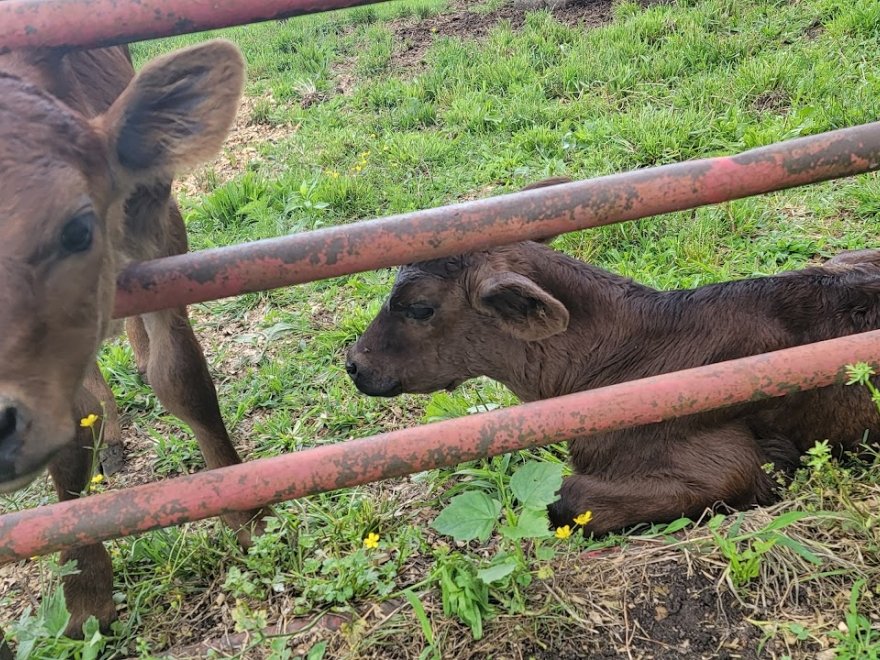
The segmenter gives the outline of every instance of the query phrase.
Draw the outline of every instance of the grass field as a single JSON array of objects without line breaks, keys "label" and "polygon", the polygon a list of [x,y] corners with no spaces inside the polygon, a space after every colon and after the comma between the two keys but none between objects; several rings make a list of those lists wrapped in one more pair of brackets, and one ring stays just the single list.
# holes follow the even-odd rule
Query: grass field
[{"label": "grass field", "polygon": [[[64,614],[53,557],[0,568],[0,622],[20,643],[33,642],[28,658],[209,657],[282,658],[877,658],[880,653],[880,462],[838,464],[819,448],[809,457],[784,502],[774,508],[681,522],[602,539],[510,539],[493,527],[487,541],[456,542],[431,526],[453,495],[479,492],[504,504],[508,523],[522,512],[514,498],[518,470],[539,470],[557,479],[566,455],[559,445],[278,505],[276,523],[248,554],[240,551],[230,532],[214,520],[110,542],[121,616],[115,635],[75,643],[60,636]],[[595,0],[554,12],[521,12],[498,0],[458,4],[441,0],[400,0],[380,5],[220,31],[241,46],[250,66],[247,98],[223,156],[179,185],[193,249],[219,246],[502,193],[551,174],[581,178],[740,150],[880,118],[880,4],[873,0],[684,0],[646,5]],[[343,351],[366,326],[389,288],[394,272],[388,269],[195,306],[190,310],[211,364],[229,429],[246,458],[268,456],[516,403],[512,395],[488,379],[468,383],[453,394],[378,400],[359,396],[344,374]],[[880,177],[865,176],[564,236],[554,244],[561,250],[658,288],[684,287],[799,268],[845,249],[877,246],[880,229]],[[97,487],[116,488],[200,470],[203,464],[192,434],[166,413],[139,378],[126,340],[108,344],[100,359],[124,414],[128,466]],[[0,501],[5,512],[52,500],[47,479]],[[209,34],[136,44],[137,64]],[[375,549],[362,543],[370,533],[379,535]]]}]

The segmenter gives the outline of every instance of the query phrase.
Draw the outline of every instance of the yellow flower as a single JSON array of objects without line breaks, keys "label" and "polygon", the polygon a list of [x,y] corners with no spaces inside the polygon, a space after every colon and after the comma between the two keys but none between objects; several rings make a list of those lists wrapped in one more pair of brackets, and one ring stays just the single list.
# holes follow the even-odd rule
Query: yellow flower
[{"label": "yellow flower", "polygon": [[339,172],[333,170],[328,173],[331,178],[336,179],[339,177]]},{"label": "yellow flower", "polygon": [[93,484],[99,484],[103,482],[104,480],[104,475],[100,473],[97,473],[92,477],[91,482]]},{"label": "yellow flower", "polygon": [[80,420],[80,426],[84,428],[88,428],[92,427],[96,423],[99,418],[97,414],[92,413],[85,417]]},{"label": "yellow flower", "polygon": [[574,523],[578,525],[583,526],[587,524],[591,521],[593,516],[591,511],[587,511],[574,518]]},{"label": "yellow flower", "polygon": [[360,165],[356,165],[354,169],[356,172],[360,172],[362,170],[362,166]]},{"label": "yellow flower", "polygon": [[571,536],[571,529],[569,525],[564,525],[564,526],[556,528],[555,534],[556,538],[561,539],[565,539]]},{"label": "yellow flower", "polygon": [[363,541],[364,547],[371,549],[377,548],[379,540],[379,535],[371,531]]},{"label": "yellow flower", "polygon": [[371,133],[370,136],[370,137],[374,139],[378,136],[374,133]]}]

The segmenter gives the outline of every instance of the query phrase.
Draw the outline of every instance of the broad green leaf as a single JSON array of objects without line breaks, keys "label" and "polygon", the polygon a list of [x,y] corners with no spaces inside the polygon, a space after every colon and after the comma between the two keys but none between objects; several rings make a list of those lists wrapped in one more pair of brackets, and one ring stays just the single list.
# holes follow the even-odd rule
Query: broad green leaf
[{"label": "broad green leaf", "polygon": [[535,508],[546,506],[557,499],[557,494],[562,484],[563,465],[559,463],[548,463],[531,461],[521,467],[510,479],[510,488],[516,498],[523,506]]},{"label": "broad green leaf", "polygon": [[422,631],[428,645],[434,645],[434,640],[433,629],[420,600],[411,589],[407,589],[402,592],[413,609],[422,629]]},{"label": "broad green leaf", "polygon": [[556,552],[556,548],[551,545],[542,545],[536,547],[534,551],[536,558],[541,561],[549,561],[555,556]]},{"label": "broad green leaf", "polygon": [[500,529],[501,534],[505,537],[512,540],[517,540],[525,538],[544,538],[552,536],[546,511],[546,509],[525,508],[520,515],[516,525],[511,527],[506,525]]},{"label": "broad green leaf", "polygon": [[830,512],[789,511],[777,517],[760,531],[768,531],[777,530],[792,524],[802,519],[809,517],[818,517],[823,515],[829,515]]},{"label": "broad green leaf", "polygon": [[481,569],[477,570],[477,575],[484,583],[489,584],[500,580],[504,578],[514,571],[516,567],[515,560],[509,559],[504,562]]},{"label": "broad green leaf", "polygon": [[317,643],[309,649],[306,656],[307,660],[322,660],[325,654],[328,642],[326,640]]},{"label": "broad green leaf", "polygon": [[48,599],[44,600],[41,609],[44,616],[44,620],[47,631],[54,636],[58,636],[62,635],[68,624],[70,617],[66,605],[62,589],[57,588]]},{"label": "broad green leaf", "polygon": [[775,537],[775,540],[777,544],[788,548],[806,560],[813,564],[818,565],[822,563],[821,559],[807,547],[791,538],[780,534]]},{"label": "broad green leaf", "polygon": [[454,497],[449,504],[437,517],[431,526],[440,533],[453,537],[457,541],[469,541],[475,539],[485,541],[489,536],[498,518],[501,508],[501,503],[488,497],[484,492],[472,491]]},{"label": "broad green leaf", "polygon": [[663,534],[670,534],[674,533],[683,529],[693,522],[688,518],[684,517],[673,521],[668,524],[662,531]]}]

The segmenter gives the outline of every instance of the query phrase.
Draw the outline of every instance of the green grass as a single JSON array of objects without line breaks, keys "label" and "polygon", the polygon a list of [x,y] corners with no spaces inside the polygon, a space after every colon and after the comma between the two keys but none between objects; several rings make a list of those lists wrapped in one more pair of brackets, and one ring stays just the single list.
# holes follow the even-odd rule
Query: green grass
[{"label": "green grass", "polygon": [[[194,249],[233,244],[510,191],[552,173],[581,178],[738,151],[790,138],[875,120],[880,116],[880,6],[872,0],[685,0],[644,8],[630,1],[615,4],[612,24],[592,30],[564,25],[545,12],[529,13],[521,30],[501,22],[481,42],[437,35],[425,54],[426,65],[400,69],[394,33],[404,20],[425,20],[449,8],[442,0],[399,2],[134,45],[137,65],[160,53],[218,34],[238,42],[248,60],[254,124],[287,128],[282,139],[256,146],[258,155],[228,182],[205,176],[206,193],[182,199]],[[204,631],[255,630],[263,620],[332,608],[345,610],[430,587],[430,565],[454,566],[429,523],[455,494],[477,490],[496,493],[527,460],[560,461],[565,449],[558,445],[277,506],[278,526],[247,555],[238,550],[229,531],[212,521],[111,542],[122,621],[107,647],[146,657],[176,643],[198,641]],[[473,412],[479,404],[510,405],[516,402],[501,386],[481,378],[450,394],[377,401],[358,395],[343,372],[343,350],[366,326],[391,284],[392,271],[382,270],[197,306],[192,309],[216,377],[225,419],[246,457],[268,456]],[[844,249],[875,246],[880,232],[880,177],[864,176],[563,236],[555,245],[574,255],[656,287],[686,287],[796,268]],[[138,378],[128,344],[119,340],[103,350],[102,361],[150,479],[203,468],[195,442]],[[876,631],[859,608],[876,613],[876,593],[856,580],[879,566],[876,509],[850,534],[862,550],[865,566],[822,579],[847,595],[830,618],[781,619],[762,628],[774,639],[795,635],[794,648],[820,638],[840,648],[840,658],[877,651]],[[859,497],[876,497],[876,466],[818,481],[804,478],[794,496],[847,514],[862,505],[827,494],[857,479],[867,484]],[[408,622],[410,638],[440,650],[468,631],[418,609]],[[389,628],[354,630],[332,642],[337,653],[366,658],[407,626],[399,621]],[[45,482],[2,500],[6,510],[49,502]],[[71,649],[45,634],[43,657],[77,657]],[[757,546],[720,546],[705,535],[719,557],[739,557]],[[361,546],[369,532],[380,534],[380,560]],[[491,606],[501,613],[516,600],[496,589]],[[47,598],[57,584],[45,568],[39,591]],[[266,652],[279,641],[256,636],[253,644]],[[846,616],[852,624],[835,639],[828,635]],[[472,542],[462,556],[476,558],[486,553]],[[22,594],[14,590],[0,598],[21,604]],[[473,9],[489,13],[501,4],[495,1]],[[342,76],[352,81],[343,94],[336,89]],[[600,544],[630,544],[624,536]]]}]

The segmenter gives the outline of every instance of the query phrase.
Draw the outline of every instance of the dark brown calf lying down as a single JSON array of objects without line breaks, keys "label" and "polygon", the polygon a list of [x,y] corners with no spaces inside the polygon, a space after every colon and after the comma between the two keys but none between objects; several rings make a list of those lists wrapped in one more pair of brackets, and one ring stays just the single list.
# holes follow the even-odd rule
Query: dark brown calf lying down
[{"label": "dark brown calf lying down", "polygon": [[[402,266],[388,300],[357,343],[348,351],[347,370],[359,390],[374,397],[452,389],[472,377],[487,376],[507,385],[522,401],[531,401],[880,328],[880,249],[843,253],[824,265],[772,276],[710,285],[688,290],[658,291],[574,259],[537,242],[524,242],[470,254]],[[863,387],[831,386],[821,389],[574,440],[569,446],[575,474],[567,478],[549,514],[554,525],[572,524],[574,517],[590,509],[594,515],[586,530],[599,534],[644,522],[665,522],[684,516],[695,517],[719,501],[735,509],[774,501],[775,482],[762,466],[772,462],[777,469],[791,471],[815,441],[827,439],[838,451],[857,448],[867,429],[869,441],[877,443],[880,416]],[[529,187],[565,182],[556,178]]]}]

